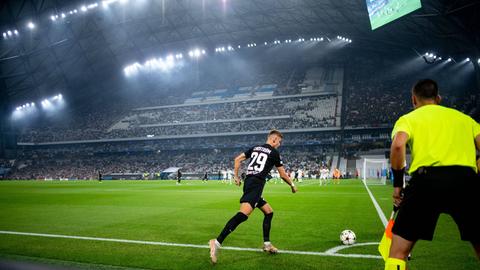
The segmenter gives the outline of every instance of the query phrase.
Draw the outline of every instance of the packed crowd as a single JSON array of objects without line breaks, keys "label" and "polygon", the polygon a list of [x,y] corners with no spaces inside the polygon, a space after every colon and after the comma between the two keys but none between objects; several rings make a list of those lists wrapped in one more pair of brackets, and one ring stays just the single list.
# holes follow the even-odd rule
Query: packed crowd
[{"label": "packed crowd", "polygon": [[[46,151],[24,151],[23,157],[18,160],[8,179],[98,179],[98,173],[107,174],[137,173],[141,174],[148,173],[158,173],[170,167],[180,167],[183,172],[201,174],[205,172],[214,174],[222,170],[233,169],[233,158],[247,148],[225,148],[220,149],[172,150],[149,152],[131,152],[103,154],[79,153],[68,152],[58,153],[53,153]],[[281,151],[287,169],[296,169],[313,170],[318,169],[320,165],[328,156],[329,149],[319,145],[307,147],[284,147]]]},{"label": "packed crowd", "polygon": [[412,107],[410,103],[410,95],[408,91],[409,87],[409,81],[402,81],[392,80],[388,81],[371,78],[366,80],[362,79],[352,78],[347,84],[346,92],[348,96],[345,111],[346,115],[344,117],[347,126],[373,126],[392,125],[398,117],[410,111]]},{"label": "packed crowd", "polygon": [[[19,141],[26,142],[68,141],[155,136],[169,136],[191,134],[205,134],[220,133],[243,132],[265,130],[276,128],[281,130],[331,127],[335,126],[336,96],[313,96],[290,99],[274,99],[255,101],[248,101],[207,105],[200,105],[157,109],[146,112],[140,111],[131,111],[128,116],[120,120],[106,113],[97,119],[93,115],[89,115],[72,128],[63,128],[57,125],[40,129],[35,129],[27,133],[22,134]],[[271,117],[274,116],[283,116],[282,119],[255,120],[250,118],[259,117]],[[125,125],[120,128],[114,128],[114,120]],[[105,119],[105,115],[111,116],[109,124]],[[238,120],[227,122],[223,121],[233,119]],[[87,126],[88,122],[96,125]],[[160,125],[144,127],[151,124]],[[181,123],[199,122],[195,123],[183,124]],[[204,123],[198,121],[210,121]]]},{"label": "packed crowd", "polygon": [[[304,97],[290,98],[244,101],[210,104],[196,105],[177,107],[171,107],[161,108],[143,111],[134,110],[129,112],[121,121],[127,122],[131,125],[157,124],[220,120],[258,117],[267,116],[300,114],[313,108],[323,107],[328,103],[335,102],[335,97],[326,96],[315,96],[311,97]],[[334,111],[330,111],[329,114],[334,116]]]},{"label": "packed crowd", "polygon": [[448,69],[441,70],[435,73],[429,72],[428,67],[425,71],[425,66],[417,66],[407,70],[403,67],[392,67],[380,62],[372,63],[358,61],[357,65],[353,65],[345,69],[346,73],[346,79],[344,83],[345,105],[342,116],[345,126],[358,127],[377,127],[381,126],[392,127],[394,123],[400,116],[413,110],[411,98],[411,89],[416,80],[425,77],[430,77],[436,80],[440,89],[440,94],[442,98],[441,105],[458,109],[478,120],[480,119],[480,94],[472,94],[468,92],[471,89],[465,89],[465,83],[460,80],[452,80],[452,75]]}]

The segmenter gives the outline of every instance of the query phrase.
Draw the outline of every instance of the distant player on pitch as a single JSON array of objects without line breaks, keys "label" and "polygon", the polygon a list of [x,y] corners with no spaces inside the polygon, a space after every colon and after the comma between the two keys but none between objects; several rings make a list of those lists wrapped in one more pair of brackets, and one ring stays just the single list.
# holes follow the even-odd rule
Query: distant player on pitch
[{"label": "distant player on pitch", "polygon": [[238,174],[241,163],[246,159],[250,159],[247,170],[246,177],[243,189],[243,195],[240,200],[240,211],[229,220],[218,237],[209,241],[211,262],[216,263],[219,249],[225,238],[241,223],[246,221],[255,208],[259,208],[264,213],[263,230],[264,243],[263,250],[269,253],[277,253],[278,249],[272,245],[269,238],[271,223],[273,216],[273,208],[262,198],[263,189],[266,182],[266,177],[275,165],[281,177],[291,188],[292,193],[296,193],[297,189],[285,171],[284,167],[277,148],[280,146],[283,136],[278,130],[272,130],[268,135],[266,144],[256,146],[239,155],[235,158],[234,169],[234,177],[236,185],[241,186],[241,181]]}]

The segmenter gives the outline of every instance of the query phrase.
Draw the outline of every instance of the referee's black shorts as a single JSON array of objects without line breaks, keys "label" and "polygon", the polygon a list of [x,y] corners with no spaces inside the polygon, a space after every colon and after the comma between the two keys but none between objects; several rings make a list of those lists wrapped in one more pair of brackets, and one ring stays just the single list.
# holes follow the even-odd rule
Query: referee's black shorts
[{"label": "referee's black shorts", "polygon": [[258,207],[256,208],[260,208],[263,206],[267,203],[262,197],[263,190],[265,185],[265,180],[256,177],[250,176],[245,179],[243,189],[243,195],[240,200],[240,203],[248,202],[252,207],[253,208]]},{"label": "referee's black shorts", "polygon": [[449,214],[455,221],[459,229],[462,240],[480,243],[480,235],[478,231],[480,224],[477,220],[477,216],[479,207],[478,191],[480,190],[480,178],[477,176],[472,168],[459,166],[446,166],[444,167],[424,167],[420,168],[413,174],[408,186],[405,188],[404,197],[399,209],[395,223],[392,229],[393,233],[411,241],[415,241],[420,239],[427,240],[432,240],[438,218],[441,213]]}]

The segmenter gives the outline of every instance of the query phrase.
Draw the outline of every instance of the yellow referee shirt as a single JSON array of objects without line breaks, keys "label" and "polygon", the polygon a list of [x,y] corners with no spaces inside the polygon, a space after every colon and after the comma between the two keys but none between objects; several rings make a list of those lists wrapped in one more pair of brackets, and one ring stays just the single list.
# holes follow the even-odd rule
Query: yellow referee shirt
[{"label": "yellow referee shirt", "polygon": [[424,105],[405,115],[399,118],[395,124],[392,134],[392,140],[397,132],[401,131],[407,133],[409,137],[408,142],[411,151],[412,159],[412,163],[409,170],[409,174],[415,172],[419,167],[426,166],[452,166],[456,165],[470,167],[477,172],[476,157],[475,137],[480,135],[480,125],[470,117],[456,110],[438,105]]}]

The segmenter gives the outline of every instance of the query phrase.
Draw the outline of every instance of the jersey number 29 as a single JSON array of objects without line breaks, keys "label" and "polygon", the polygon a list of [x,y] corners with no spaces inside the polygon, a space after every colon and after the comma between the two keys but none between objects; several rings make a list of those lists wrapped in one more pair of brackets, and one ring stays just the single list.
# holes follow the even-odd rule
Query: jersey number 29
[{"label": "jersey number 29", "polygon": [[248,171],[250,171],[261,172],[264,168],[268,157],[267,154],[264,153],[252,152],[251,157],[251,161],[248,167]]}]

